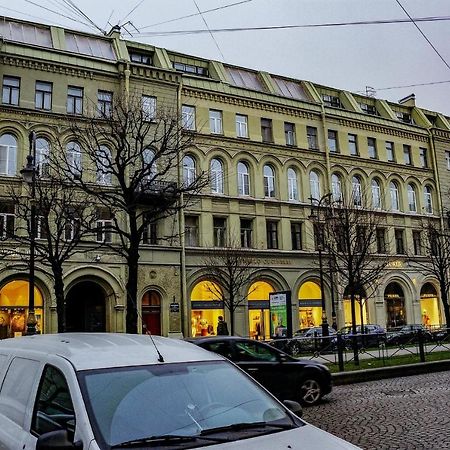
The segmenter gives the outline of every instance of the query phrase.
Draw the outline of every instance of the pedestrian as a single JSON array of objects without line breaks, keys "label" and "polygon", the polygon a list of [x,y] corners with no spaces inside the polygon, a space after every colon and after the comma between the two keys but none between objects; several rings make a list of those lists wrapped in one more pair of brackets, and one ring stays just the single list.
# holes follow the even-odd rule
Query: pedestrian
[{"label": "pedestrian", "polygon": [[217,335],[229,335],[228,326],[227,328],[227,323],[224,321],[223,316],[218,316]]}]

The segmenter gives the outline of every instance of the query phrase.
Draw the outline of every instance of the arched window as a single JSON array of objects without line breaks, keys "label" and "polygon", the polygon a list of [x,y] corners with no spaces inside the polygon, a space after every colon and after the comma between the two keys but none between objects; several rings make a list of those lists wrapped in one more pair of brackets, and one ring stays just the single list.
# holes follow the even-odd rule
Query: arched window
[{"label": "arched window", "polygon": [[42,138],[36,138],[36,165],[38,176],[44,177],[48,176],[49,170],[49,162],[50,144],[46,139]]},{"label": "arched window", "polygon": [[16,170],[17,144],[17,140],[13,135],[9,134],[5,134],[0,137],[0,174],[12,175],[16,175]]},{"label": "arched window", "polygon": [[264,181],[264,193],[265,197],[267,197],[271,198],[275,197],[275,176],[273,168],[269,165],[265,165],[263,169]]},{"label": "arched window", "polygon": [[250,189],[249,170],[247,164],[243,162],[239,162],[238,165],[238,194],[242,196],[246,196],[250,195]]},{"label": "arched window", "polygon": [[144,175],[144,179],[147,181],[153,181],[157,173],[157,168],[155,160],[155,151],[150,148],[145,148],[142,154],[142,159]]},{"label": "arched window", "polygon": [[192,185],[194,181],[196,176],[196,171],[195,160],[190,156],[185,156],[183,159],[183,179],[186,186]]},{"label": "arched window", "polygon": [[372,201],[372,205],[374,209],[381,209],[382,205],[381,200],[381,190],[379,181],[377,179],[373,179],[371,183]]},{"label": "arched window", "polygon": [[315,171],[311,171],[309,179],[310,183],[310,188],[311,198],[314,200],[318,201],[320,198],[321,192],[319,175]]},{"label": "arched window", "polygon": [[342,194],[341,179],[339,175],[334,173],[331,180],[332,182],[332,190],[333,200],[336,201],[341,201],[342,199]]},{"label": "arched window", "polygon": [[222,162],[218,159],[215,158],[211,160],[210,167],[211,192],[217,194],[224,194],[224,177],[223,166]]},{"label": "arched window", "polygon": [[400,209],[399,198],[398,191],[398,187],[396,183],[394,182],[390,182],[389,189],[390,189],[391,205],[391,209],[394,211],[399,211]]},{"label": "arched window", "polygon": [[352,179],[352,192],[353,202],[354,206],[359,207],[363,206],[362,205],[362,196],[361,179],[357,176],[353,176]]},{"label": "arched window", "polygon": [[288,199],[291,201],[299,201],[297,174],[294,168],[289,168],[287,173],[288,179]]},{"label": "arched window", "polygon": [[417,208],[416,193],[415,187],[411,184],[408,184],[407,189],[408,203],[409,211],[412,212],[417,212]]},{"label": "arched window", "polygon": [[109,148],[102,145],[97,151],[96,166],[97,164],[96,177],[97,183],[105,185],[109,185],[112,183],[111,162],[111,152]]},{"label": "arched window", "polygon": [[426,213],[431,214],[433,213],[432,192],[432,189],[428,184],[424,189],[424,199],[425,209]]},{"label": "arched window", "polygon": [[76,142],[71,141],[67,145],[67,160],[68,168],[73,177],[80,177],[82,173],[82,158],[81,149],[80,145]]}]

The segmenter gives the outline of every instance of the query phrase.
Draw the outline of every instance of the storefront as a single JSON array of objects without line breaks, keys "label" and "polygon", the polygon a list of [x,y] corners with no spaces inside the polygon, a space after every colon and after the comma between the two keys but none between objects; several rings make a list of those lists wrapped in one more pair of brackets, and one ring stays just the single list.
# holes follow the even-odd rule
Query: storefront
[{"label": "storefront", "polygon": [[398,283],[394,282],[388,285],[385,290],[384,298],[386,307],[387,317],[387,321],[386,325],[387,329],[402,326],[406,324],[407,322],[404,293],[401,287]]},{"label": "storefront", "polygon": [[[369,319],[367,309],[367,299],[365,291],[355,294],[355,321],[356,325],[367,324],[369,323]],[[346,289],[344,293],[343,303],[344,319],[344,326],[352,326],[351,300],[350,296],[347,289]]]},{"label": "storefront", "polygon": [[161,335],[161,297],[158,292],[152,290],[148,290],[142,298],[142,320],[143,324],[148,331],[153,335]]},{"label": "storefront", "polygon": [[301,285],[298,293],[299,313],[299,323],[300,329],[304,329],[322,325],[322,311],[321,290],[319,285],[315,282],[311,281],[307,281]]},{"label": "storefront", "polygon": [[[14,280],[5,285],[0,291],[0,339],[11,337],[20,336],[26,333],[26,326],[28,314],[29,290],[29,286],[28,281],[20,280]],[[39,333],[43,332],[43,300],[42,295],[36,287],[34,289],[34,295],[36,326],[36,332]]]},{"label": "storefront", "polygon": [[420,296],[420,300],[422,319],[422,324],[426,326],[438,326],[441,322],[440,318],[439,303],[438,295],[436,290],[434,286],[430,283],[426,283],[421,290]]},{"label": "storefront", "polygon": [[257,281],[250,286],[248,293],[249,334],[250,337],[256,339],[270,339],[270,315],[269,294],[276,291],[271,284],[265,281]]},{"label": "storefront", "polygon": [[222,298],[222,291],[217,284],[208,280],[199,282],[195,285],[191,293],[191,337],[216,335],[218,320],[218,316],[224,316],[224,304]]}]

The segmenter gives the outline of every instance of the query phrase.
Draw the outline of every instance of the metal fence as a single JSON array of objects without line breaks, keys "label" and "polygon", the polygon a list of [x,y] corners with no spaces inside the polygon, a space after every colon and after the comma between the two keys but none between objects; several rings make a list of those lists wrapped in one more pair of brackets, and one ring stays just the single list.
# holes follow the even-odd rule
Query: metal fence
[{"label": "metal fence", "polygon": [[323,363],[336,364],[340,371],[344,371],[347,364],[356,364],[355,354],[359,360],[379,360],[384,365],[392,365],[392,359],[399,356],[408,355],[416,358],[418,362],[424,362],[429,359],[431,354],[439,352],[449,352],[450,359],[450,328],[443,327],[439,328],[432,328],[419,327],[410,325],[384,333],[364,334],[343,334],[339,333],[324,337],[317,335],[309,337],[299,337],[275,339],[268,341],[269,344],[297,358],[316,360]]}]

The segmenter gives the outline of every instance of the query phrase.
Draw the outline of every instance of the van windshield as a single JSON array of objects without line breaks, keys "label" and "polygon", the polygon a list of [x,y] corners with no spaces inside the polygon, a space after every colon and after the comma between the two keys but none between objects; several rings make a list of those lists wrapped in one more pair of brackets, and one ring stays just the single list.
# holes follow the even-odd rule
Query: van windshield
[{"label": "van windshield", "polygon": [[285,410],[250,379],[229,363],[225,361],[180,363],[81,371],[78,376],[90,419],[97,441],[102,448],[121,447],[117,444],[140,440],[173,437],[201,437],[210,430],[226,427],[231,430],[233,424],[277,424],[270,432],[282,431],[284,425],[292,427],[296,426]]}]

